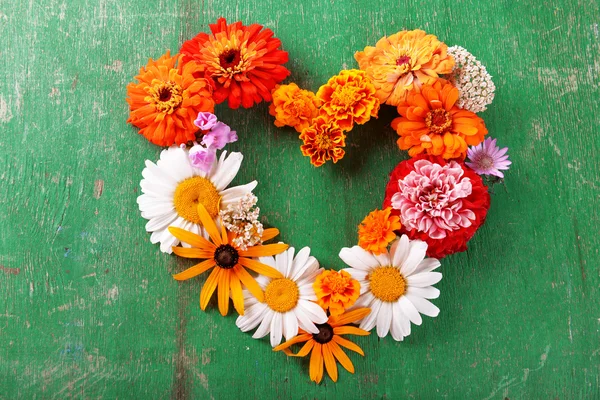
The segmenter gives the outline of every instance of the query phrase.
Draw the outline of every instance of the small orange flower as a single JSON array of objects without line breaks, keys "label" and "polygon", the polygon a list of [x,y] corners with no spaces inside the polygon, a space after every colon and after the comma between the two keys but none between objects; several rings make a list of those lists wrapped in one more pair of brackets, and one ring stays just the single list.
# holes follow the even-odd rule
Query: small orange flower
[{"label": "small orange flower", "polygon": [[322,165],[327,161],[331,159],[335,163],[344,157],[345,140],[346,136],[335,120],[324,116],[319,116],[314,119],[312,124],[301,133],[299,137],[305,143],[300,147],[303,154],[311,158],[311,162],[314,166],[318,167]]},{"label": "small orange flower", "polygon": [[314,93],[310,91],[301,89],[294,83],[286,85],[278,85],[272,93],[273,101],[269,108],[269,113],[276,118],[274,123],[277,127],[288,126],[295,128],[297,132],[301,132],[309,126],[314,118],[318,115],[319,109],[319,102]]},{"label": "small orange flower", "polygon": [[441,74],[448,74],[453,70],[454,60],[447,52],[447,45],[437,39],[435,35],[428,34],[420,29],[410,31],[401,31],[388,37],[381,38],[374,47],[368,46],[361,52],[356,52],[355,57],[361,69],[366,71],[367,75],[373,82],[377,91],[377,95],[381,103],[396,106],[404,99],[410,90],[423,84],[431,83]]},{"label": "small orange flower", "polygon": [[156,61],[150,59],[146,67],[142,67],[139,74],[135,78],[139,83],[128,83],[127,90],[128,96],[127,101],[130,106],[130,116],[127,122],[137,127],[141,128],[139,132],[151,142],[160,146],[169,146],[175,144],[180,144],[195,140],[198,129],[193,123],[199,112],[214,112],[214,102],[212,98],[212,90],[207,80],[194,78],[194,74],[200,71],[200,66],[195,63],[182,64],[182,56],[176,55],[172,57],[168,51]]},{"label": "small orange flower", "polygon": [[392,120],[392,128],[396,130],[400,138],[396,141],[401,150],[409,150],[409,155],[413,157],[424,152],[431,155],[441,156],[445,159],[460,158],[465,159],[468,145],[474,146],[481,143],[488,131],[483,120],[474,113],[460,108],[456,104],[460,93],[449,81],[439,79],[430,85],[423,85],[420,90],[416,89],[410,92],[406,100],[400,103],[397,108],[401,117]]},{"label": "small orange flower", "polygon": [[396,237],[395,231],[401,229],[401,224],[398,216],[391,216],[392,207],[388,207],[383,210],[375,210],[368,214],[358,226],[359,246],[368,251],[378,254],[384,253],[389,245]]},{"label": "small orange flower", "polygon": [[316,277],[313,287],[317,296],[317,302],[323,309],[328,310],[332,316],[336,316],[341,315],[344,311],[352,306],[357,300],[360,293],[360,285],[358,281],[352,278],[350,274],[344,271],[325,270]]},{"label": "small orange flower", "polygon": [[[304,357],[311,353],[309,371],[310,379],[318,384],[322,381],[324,366],[331,379],[336,382],[338,378],[336,359],[349,373],[354,373],[354,366],[349,358],[341,348],[346,348],[364,356],[362,349],[358,345],[340,336],[349,334],[362,336],[366,336],[371,333],[357,327],[346,325],[361,320],[372,311],[368,308],[359,308],[338,316],[330,316],[328,322],[324,324],[317,324],[320,333],[310,334],[299,328],[299,335],[277,346],[272,350],[277,351],[283,350],[287,356]],[[297,354],[293,354],[288,348],[294,344],[306,342]]]},{"label": "small orange flower", "polygon": [[331,117],[336,119],[340,127],[347,131],[351,130],[354,123],[359,124],[364,124],[372,117],[377,118],[380,105],[379,99],[376,96],[376,91],[375,87],[367,77],[365,71],[354,70],[343,70],[337,75],[329,79],[328,83],[320,87],[317,96],[323,103],[321,110]]}]

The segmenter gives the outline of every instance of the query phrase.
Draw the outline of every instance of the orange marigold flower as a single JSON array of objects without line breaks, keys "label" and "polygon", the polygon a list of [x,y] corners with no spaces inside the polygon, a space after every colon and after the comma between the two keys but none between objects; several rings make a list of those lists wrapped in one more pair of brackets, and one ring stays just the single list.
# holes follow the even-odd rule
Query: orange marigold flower
[{"label": "orange marigold flower", "polygon": [[303,155],[310,157],[312,164],[317,167],[321,166],[327,161],[331,159],[334,163],[343,158],[344,154],[345,140],[346,136],[335,120],[324,116],[319,116],[314,119],[312,124],[301,133],[299,137],[305,143],[300,147]]},{"label": "orange marigold flower", "polygon": [[210,25],[211,34],[200,33],[192,39],[187,41],[182,45],[181,52],[184,56],[184,62],[195,61],[203,65],[205,77],[210,80],[215,89],[214,98],[217,103],[221,103],[227,100],[230,108],[236,109],[241,105],[246,109],[263,100],[271,102],[271,92],[275,85],[283,80],[290,74],[289,70],[282,65],[288,61],[288,53],[279,49],[281,41],[273,36],[273,31],[257,24],[246,26],[239,22],[228,25],[225,18],[219,18],[216,23]]},{"label": "orange marigold flower", "polygon": [[439,79],[430,85],[423,85],[421,89],[415,89],[409,93],[407,99],[399,104],[397,108],[401,117],[392,120],[392,128],[396,130],[400,138],[396,141],[401,150],[409,150],[409,155],[413,157],[424,152],[431,155],[441,156],[445,159],[460,158],[465,159],[468,145],[474,146],[482,142],[488,131],[483,120],[474,113],[460,108],[456,104],[459,97],[459,90],[446,80]]},{"label": "orange marigold flower", "polygon": [[354,123],[359,124],[364,124],[372,117],[376,118],[379,110],[380,104],[379,100],[376,96],[376,90],[364,71],[354,70],[343,70],[337,75],[330,78],[326,85],[321,86],[317,93],[317,97],[322,101],[322,106],[321,110],[333,118],[337,119],[339,127],[347,131],[351,130]]},{"label": "orange marigold flower", "polygon": [[131,112],[127,122],[137,127],[141,128],[139,132],[151,142],[160,146],[168,146],[185,143],[196,138],[195,133],[199,130],[193,123],[199,112],[214,112],[214,104],[211,87],[205,79],[197,79],[192,76],[200,70],[200,66],[195,63],[182,64],[182,56],[176,55],[172,57],[168,51],[156,61],[149,59],[148,64],[140,69],[139,75],[134,76],[138,83],[133,82],[127,85],[128,102]]},{"label": "orange marigold flower", "polygon": [[278,85],[272,93],[272,97],[273,101],[269,108],[269,113],[276,118],[274,123],[277,127],[288,126],[295,128],[297,132],[301,132],[309,126],[314,118],[318,115],[319,109],[319,101],[312,91],[300,89],[295,83],[291,83],[287,85]]},{"label": "orange marigold flower", "polygon": [[367,75],[373,82],[377,90],[377,96],[381,102],[390,105],[397,106],[414,86],[430,83],[436,79],[439,74],[448,74],[453,70],[454,60],[447,52],[447,45],[437,39],[435,35],[428,34],[420,29],[411,31],[401,31],[388,37],[380,38],[375,47],[369,46],[365,47],[364,51],[355,53],[355,57],[361,69],[366,71]]},{"label": "orange marigold flower", "polygon": [[342,314],[356,302],[360,293],[360,283],[352,277],[348,272],[344,271],[325,270],[317,276],[313,285],[317,298],[318,304],[324,309],[329,311],[331,316],[337,316]]},{"label": "orange marigold flower", "polygon": [[390,206],[382,210],[375,210],[368,214],[358,226],[358,235],[359,239],[358,244],[362,248],[375,254],[380,254],[385,252],[388,246],[396,237],[395,231],[401,228],[400,218],[396,215],[391,215],[392,209]]}]

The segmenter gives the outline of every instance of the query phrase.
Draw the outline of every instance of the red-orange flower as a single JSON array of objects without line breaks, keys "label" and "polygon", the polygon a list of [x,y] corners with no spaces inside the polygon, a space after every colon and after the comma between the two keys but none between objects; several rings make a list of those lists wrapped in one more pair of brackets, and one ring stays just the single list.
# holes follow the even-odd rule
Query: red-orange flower
[{"label": "red-orange flower", "polygon": [[341,315],[355,303],[359,296],[360,292],[360,284],[346,271],[325,270],[315,278],[313,286],[317,299],[318,304],[324,309],[329,311],[330,315],[335,316]]},{"label": "red-orange flower", "polygon": [[319,102],[314,93],[308,90],[300,89],[294,82],[287,85],[278,85],[272,93],[273,101],[269,108],[269,113],[276,118],[274,123],[277,127],[288,126],[293,127],[297,132],[301,132],[309,126],[314,118],[318,115],[319,109]]},{"label": "red-orange flower", "polygon": [[322,101],[322,111],[331,117],[336,119],[339,126],[343,129],[347,131],[351,130],[354,124],[364,124],[372,117],[377,117],[380,105],[379,99],[376,96],[376,90],[364,71],[356,70],[343,70],[337,75],[330,78],[326,85],[321,86],[317,93],[317,97]]},{"label": "red-orange flower", "polygon": [[359,238],[358,245],[362,248],[375,254],[380,254],[386,251],[387,247],[396,237],[395,231],[401,228],[400,218],[396,215],[391,215],[392,209],[390,206],[382,210],[375,210],[368,214],[358,227],[358,234]]},{"label": "red-orange flower", "polygon": [[142,129],[138,132],[155,144],[162,146],[185,143],[195,139],[195,133],[199,130],[193,123],[199,112],[214,112],[214,102],[212,98],[212,89],[206,79],[197,79],[193,76],[201,70],[200,66],[194,62],[183,65],[182,56],[176,55],[172,57],[168,51],[156,61],[150,59],[145,67],[141,68],[139,74],[135,78],[139,83],[131,82],[127,87],[128,99],[131,112],[127,122]]},{"label": "red-orange flower", "polygon": [[225,18],[219,18],[216,24],[210,24],[211,34],[200,33],[192,39],[187,41],[182,45],[181,52],[184,56],[184,62],[195,61],[202,64],[205,76],[213,85],[215,89],[214,98],[217,103],[221,103],[228,99],[229,108],[238,108],[241,104],[244,108],[248,108],[263,100],[271,102],[271,90],[291,73],[282,65],[288,61],[288,53],[279,49],[281,42],[270,29],[263,29],[263,26],[256,24],[245,26],[238,22],[228,25]]},{"label": "red-orange flower", "polygon": [[482,142],[488,131],[483,120],[474,113],[460,108],[456,105],[459,95],[459,90],[446,80],[439,79],[432,84],[423,85],[420,90],[416,88],[409,93],[405,101],[401,102],[397,108],[401,117],[392,120],[392,128],[396,130],[400,137],[397,142],[400,149],[409,151],[409,155],[413,157],[424,152],[431,155],[441,156],[445,159],[459,158],[464,159],[466,155],[468,145],[477,145]]},{"label": "red-orange flower", "polygon": [[313,120],[312,125],[305,129],[299,137],[305,143],[300,147],[303,155],[310,157],[312,164],[317,167],[321,166],[327,161],[331,159],[335,163],[343,157],[345,153],[343,147],[345,147],[345,135],[343,130],[338,125],[336,121],[325,116],[319,116]]}]

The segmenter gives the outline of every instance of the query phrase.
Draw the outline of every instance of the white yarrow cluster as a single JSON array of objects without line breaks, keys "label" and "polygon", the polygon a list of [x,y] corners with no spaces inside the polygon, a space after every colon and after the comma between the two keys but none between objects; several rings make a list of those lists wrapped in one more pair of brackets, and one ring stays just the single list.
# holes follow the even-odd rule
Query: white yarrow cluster
[{"label": "white yarrow cluster", "polygon": [[457,105],[462,108],[476,113],[485,111],[488,105],[492,103],[494,96],[495,86],[490,75],[482,64],[470,53],[462,47],[458,46],[453,46],[448,48],[448,54],[452,55],[455,61],[455,66],[449,78],[450,82],[456,86],[460,93],[460,96]]},{"label": "white yarrow cluster", "polygon": [[232,240],[233,244],[243,250],[247,250],[248,247],[263,243],[261,239],[264,229],[262,224],[258,221],[260,210],[256,205],[258,198],[252,193],[247,193],[236,203],[228,205],[226,209],[220,211],[220,216],[226,229],[234,233],[238,236]]}]

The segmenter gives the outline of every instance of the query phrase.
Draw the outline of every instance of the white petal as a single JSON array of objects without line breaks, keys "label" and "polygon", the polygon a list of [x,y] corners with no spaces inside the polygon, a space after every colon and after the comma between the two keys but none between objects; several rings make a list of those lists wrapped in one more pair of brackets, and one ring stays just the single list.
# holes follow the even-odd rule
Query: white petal
[{"label": "white petal", "polygon": [[324,310],[317,304],[307,300],[299,299],[297,307],[301,307],[302,311],[309,317],[311,321],[318,324],[322,324],[327,322],[328,318]]},{"label": "white petal", "polygon": [[298,275],[298,271],[302,271],[305,270],[305,267],[310,255],[310,247],[304,247],[297,253],[293,261],[293,265],[289,273],[290,274],[285,276],[293,280],[297,280],[300,275]]},{"label": "white petal", "polygon": [[395,266],[400,267],[405,260],[408,255],[409,244],[409,240],[407,235],[403,235],[393,243],[390,249],[390,253],[392,260],[392,264]]},{"label": "white petal", "polygon": [[408,294],[406,296],[412,303],[420,313],[432,317],[436,317],[440,311],[438,307],[433,304],[429,301],[420,297]]},{"label": "white petal", "polygon": [[220,193],[221,199],[221,209],[226,209],[228,205],[233,204],[237,202],[246,194],[252,192],[257,185],[256,180],[247,184],[228,188]]},{"label": "white petal", "polygon": [[147,232],[152,232],[156,230],[161,230],[165,229],[170,226],[173,221],[177,219],[178,215],[175,213],[171,213],[169,214],[165,214],[151,219],[146,223],[145,228]]},{"label": "white petal", "polygon": [[274,347],[281,343],[283,326],[282,314],[278,312],[275,312],[271,321],[270,340],[271,346]]},{"label": "white petal", "polygon": [[382,302],[377,318],[377,335],[382,338],[388,334],[392,320],[392,303],[388,302]]},{"label": "white petal", "polygon": [[427,247],[428,247],[426,242],[418,240],[412,240],[409,245],[409,252],[407,257],[402,264],[401,268],[401,272],[405,277],[409,277],[414,271],[421,261],[425,258]]},{"label": "white petal", "polygon": [[[288,262],[288,258],[289,254],[288,251],[285,251],[281,253],[276,255],[275,258],[276,265],[276,269],[284,275],[286,271]],[[289,248],[293,250],[294,252],[294,250],[293,246]]]},{"label": "white petal", "polygon": [[296,307],[293,311],[295,316],[297,317],[298,323],[300,328],[307,332],[315,334],[315,333],[319,333],[319,329],[315,325],[310,319],[308,315],[305,314],[302,308]]},{"label": "white petal", "polygon": [[262,256],[258,258],[258,261],[271,267],[277,269],[276,264],[277,266],[275,258],[271,256]]},{"label": "white petal", "polygon": [[393,339],[397,341],[402,341],[404,338],[404,333],[402,327],[402,320],[403,316],[402,316],[399,304],[397,302],[393,304],[393,314],[391,327],[390,331]]},{"label": "white petal", "polygon": [[339,256],[345,263],[351,267],[363,270],[369,271],[374,268],[380,265],[377,259],[371,253],[366,251],[358,246],[355,246],[351,248],[344,248],[340,251]]},{"label": "white petal", "polygon": [[291,246],[287,251],[287,259],[285,265],[285,267],[282,273],[284,277],[289,278],[291,275],[293,267],[295,249]]},{"label": "white petal", "polygon": [[369,291],[365,293],[360,295],[352,309],[361,308],[372,308],[371,305],[375,300],[375,298],[373,294]]},{"label": "white petal", "polygon": [[415,307],[406,296],[403,296],[398,299],[398,303],[400,306],[404,314],[408,317],[410,321],[416,325],[422,325],[422,319],[418,311]]},{"label": "white petal", "polygon": [[319,270],[319,264],[315,257],[310,256],[306,262],[301,266],[296,266],[294,270],[294,275],[291,280],[298,281],[303,280],[305,276],[311,275],[314,272]]},{"label": "white petal", "polygon": [[299,290],[300,297],[307,300],[316,300],[316,295],[314,289],[313,284],[309,282],[309,283],[303,285],[298,288]]},{"label": "white petal", "polygon": [[425,287],[408,287],[407,292],[407,294],[409,294],[413,295],[427,299],[435,299],[439,297],[440,293],[439,289],[436,288],[432,286],[427,286]]},{"label": "white petal", "polygon": [[380,310],[382,303],[379,299],[375,299],[371,304],[371,312],[364,318],[360,324],[360,328],[368,331],[372,330],[376,323],[378,314]]},{"label": "white petal", "polygon": [[441,265],[440,261],[434,258],[427,258],[422,261],[419,264],[413,273],[415,274],[417,273],[430,272],[437,268]]},{"label": "white petal", "polygon": [[264,311],[267,306],[263,303],[258,303],[251,305],[245,302],[245,313],[243,316],[239,316],[236,320],[236,325],[244,332],[249,331],[257,327],[260,322],[263,315]]},{"label": "white petal", "polygon": [[421,273],[413,275],[406,277],[407,283],[408,281],[409,286],[422,287],[428,286],[438,283],[442,278],[442,274],[438,272],[424,272],[426,273]]},{"label": "white petal", "polygon": [[283,334],[286,340],[290,340],[298,334],[298,321],[295,313],[292,311],[283,314]]},{"label": "white petal", "polygon": [[218,191],[224,190],[236,176],[240,168],[243,157],[241,153],[236,152],[230,153],[230,155],[223,160],[223,152],[220,159],[216,170],[209,178],[213,183]]},{"label": "white petal", "polygon": [[348,273],[355,279],[360,281],[361,280],[365,280],[367,276],[370,272],[366,271],[353,268],[345,268],[347,269],[342,269],[342,271],[346,271]]},{"label": "white petal", "polygon": [[270,329],[271,322],[275,313],[275,312],[270,309],[267,307],[264,311],[263,313],[264,317],[260,325],[252,337],[255,339],[257,339],[261,338],[265,336],[269,333]]},{"label": "white petal", "polygon": [[398,323],[400,326],[401,331],[404,337],[409,336],[411,332],[411,326],[410,321],[403,311],[399,304],[397,302],[395,303],[396,307],[394,310],[395,314],[394,313],[395,318],[397,316]]}]

